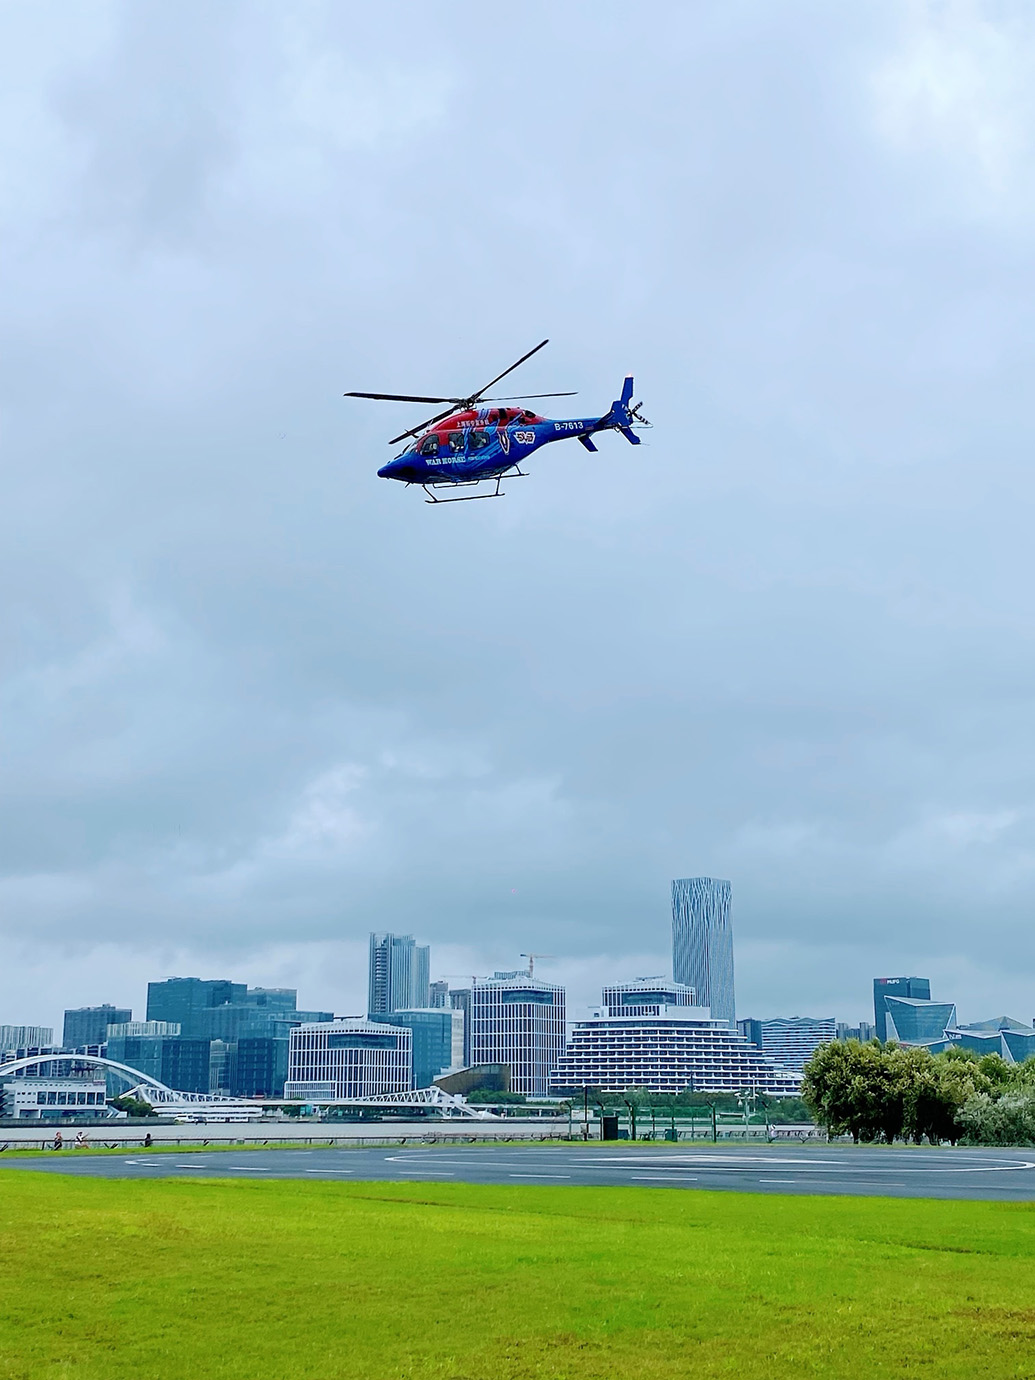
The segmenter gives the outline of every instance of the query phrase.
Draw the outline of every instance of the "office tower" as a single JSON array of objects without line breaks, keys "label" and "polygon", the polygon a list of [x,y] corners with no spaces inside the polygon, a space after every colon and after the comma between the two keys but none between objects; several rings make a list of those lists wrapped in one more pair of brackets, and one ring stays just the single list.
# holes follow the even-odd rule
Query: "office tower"
[{"label": "office tower", "polygon": [[409,1029],[356,1018],[344,1018],[328,1023],[307,1023],[292,1030],[289,1039],[288,1074],[284,1094],[286,1098],[366,1098],[386,1093],[410,1091],[412,1081],[412,1037]]},{"label": "office tower", "polygon": [[887,1027],[887,1009],[885,1005],[885,997],[898,997],[930,1001],[931,997],[930,981],[926,978],[918,977],[900,977],[898,978],[878,978],[873,980],[875,1023],[876,1037],[882,1042],[888,1038]]},{"label": "office tower", "polygon": [[368,1013],[371,1017],[387,1015],[396,1010],[426,1008],[430,1006],[430,947],[416,945],[412,936],[384,933],[370,933],[368,984]]},{"label": "office tower", "polygon": [[0,1056],[13,1056],[16,1050],[26,1048],[37,1049],[49,1046],[53,1043],[53,1028],[21,1025],[6,1025],[0,1025]]},{"label": "office tower", "polygon": [[175,977],[148,984],[146,1019],[178,1022],[184,1035],[190,1037],[201,1037],[196,1028],[201,1018],[200,1013],[213,1008],[237,1003],[245,999],[246,984],[220,980],[203,980],[191,977],[185,978]]},{"label": "office tower", "polygon": [[853,1039],[866,1043],[875,1038],[875,1028],[873,1024],[865,1021],[861,1021],[856,1025],[850,1025],[844,1022],[837,1022],[836,1031],[836,1038],[840,1041],[845,1041]]},{"label": "office tower", "polygon": [[[675,1094],[685,1091],[739,1093],[747,1091],[772,1095],[794,1095],[800,1087],[800,1075],[779,1067],[722,1020],[715,1019],[707,1009],[678,1000],[672,1004],[643,1001],[624,1004],[615,996],[635,995],[634,983],[604,989],[602,1010],[574,1024],[570,1042],[550,1073],[550,1090],[557,1095],[577,1095],[585,1088],[616,1094],[637,1088],[658,1094]],[[681,999],[686,988],[674,994]]]},{"label": "office tower", "polygon": [[549,1090],[549,1076],[563,1055],[566,1031],[564,987],[531,978],[523,972],[513,977],[473,980],[471,987],[450,993],[453,1006],[465,1013],[465,1063],[469,1065],[497,1064],[510,1066],[510,1090],[534,1096],[546,1095]]},{"label": "office tower", "polygon": [[434,1008],[446,1008],[450,1007],[449,986],[448,981],[440,980],[430,984],[430,1006]]},{"label": "office tower", "polygon": [[795,1018],[745,1019],[737,1020],[737,1028],[746,1039],[762,1051],[771,1062],[785,1069],[800,1073],[816,1048],[838,1038],[836,1018]]},{"label": "office tower", "polygon": [[132,1010],[108,1004],[98,1006],[66,1010],[64,1014],[62,1043],[64,1047],[72,1049],[83,1046],[105,1043],[108,1025],[123,1024],[132,1021]]},{"label": "office tower", "polygon": [[334,1013],[296,1009],[296,989],[248,988],[246,984],[185,978],[175,978],[149,984],[147,1019],[178,1023],[183,1037],[220,1040],[232,1043],[243,1037],[287,1037],[290,1027],[304,1022],[330,1021]]},{"label": "office tower", "polygon": [[288,1070],[289,1035],[245,1037],[236,1041],[236,1057],[230,1080],[231,1091],[235,1096],[277,1098],[282,1097]]},{"label": "office tower", "polygon": [[140,1036],[111,1036],[107,1043],[107,1057],[153,1078],[178,1091],[205,1093],[210,1092],[210,1074],[211,1040],[163,1035],[144,1035]]},{"label": "office tower", "polygon": [[694,989],[698,1003],[710,1009],[713,1017],[732,1025],[735,1019],[734,972],[731,909],[731,885],[729,881],[700,877],[672,881],[673,976],[676,982]]},{"label": "office tower", "polygon": [[[148,984],[147,1021],[178,1024],[183,1040],[204,1042],[208,1048],[209,1082],[205,1089],[240,1096],[280,1096],[287,1067],[287,1042],[290,1031],[304,1022],[332,1021],[334,1013],[297,1010],[295,989],[248,988],[245,983],[191,978],[174,978]],[[156,1035],[167,1028],[154,1025]]]},{"label": "office tower", "polygon": [[429,1088],[436,1078],[454,1067],[459,1068],[463,1061],[463,1011],[449,1008],[431,1008],[412,1010],[396,1010],[389,1016],[373,1016],[372,1020],[411,1030],[412,1036],[413,1088]]},{"label": "office tower", "polygon": [[946,1030],[956,1026],[957,1018],[955,1004],[908,997],[884,996],[886,1039],[913,1045],[941,1043],[946,1040]]}]

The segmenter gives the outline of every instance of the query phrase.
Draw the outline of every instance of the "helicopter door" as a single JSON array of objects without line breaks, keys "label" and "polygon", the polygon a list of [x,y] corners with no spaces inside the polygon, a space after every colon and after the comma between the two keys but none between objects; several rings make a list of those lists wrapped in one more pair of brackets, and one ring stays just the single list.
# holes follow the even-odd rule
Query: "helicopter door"
[{"label": "helicopter door", "polygon": [[471,452],[476,452],[485,449],[490,443],[490,436],[485,430],[471,430],[469,437],[469,447]]}]

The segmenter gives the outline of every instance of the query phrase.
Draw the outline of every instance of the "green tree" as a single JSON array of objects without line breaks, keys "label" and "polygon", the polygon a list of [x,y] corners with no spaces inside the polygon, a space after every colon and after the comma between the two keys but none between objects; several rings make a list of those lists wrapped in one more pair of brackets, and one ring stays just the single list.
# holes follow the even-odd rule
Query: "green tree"
[{"label": "green tree", "polygon": [[124,1111],[128,1116],[141,1117],[152,1117],[157,1115],[155,1109],[147,1101],[124,1094],[110,1100],[109,1105],[120,1111]]},{"label": "green tree", "polygon": [[826,1127],[829,1135],[850,1134],[855,1142],[892,1141],[902,1134],[905,1117],[905,1100],[912,1063],[898,1045],[850,1040],[831,1042],[818,1048],[805,1065],[801,1096],[817,1122]]},{"label": "green tree", "polygon": [[1026,1146],[1035,1144],[1035,1093],[1029,1088],[1014,1088],[998,1092],[978,1092],[967,1101],[958,1114],[958,1122],[966,1143],[981,1145]]}]

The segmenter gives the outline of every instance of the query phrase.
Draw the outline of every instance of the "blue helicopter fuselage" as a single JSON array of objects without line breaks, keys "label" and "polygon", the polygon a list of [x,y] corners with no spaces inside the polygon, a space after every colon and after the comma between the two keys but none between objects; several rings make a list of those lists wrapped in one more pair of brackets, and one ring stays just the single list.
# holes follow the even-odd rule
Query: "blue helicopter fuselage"
[{"label": "blue helicopter fuselage", "polygon": [[525,409],[496,407],[460,412],[435,425],[376,473],[381,477],[419,485],[446,486],[494,479],[519,468],[520,462],[550,442],[577,438],[587,450],[596,451],[593,435],[603,430],[619,430],[635,445],[640,440],[631,429],[634,419],[630,409],[632,378],[627,378],[621,396],[605,416],[559,420],[546,419]]}]

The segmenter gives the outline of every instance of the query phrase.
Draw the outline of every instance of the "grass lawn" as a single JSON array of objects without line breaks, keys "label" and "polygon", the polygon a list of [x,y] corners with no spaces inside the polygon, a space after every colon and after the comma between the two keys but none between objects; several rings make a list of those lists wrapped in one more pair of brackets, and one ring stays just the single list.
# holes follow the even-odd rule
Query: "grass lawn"
[{"label": "grass lawn", "polygon": [[1035,1378],[1035,1206],[1013,1204],[789,1197],[649,1189],[174,1180],[119,1181],[0,1171],[0,1378],[10,1380],[392,1380],[408,1378],[595,1380],[737,1376],[741,1380],[913,1376],[947,1380]]}]

